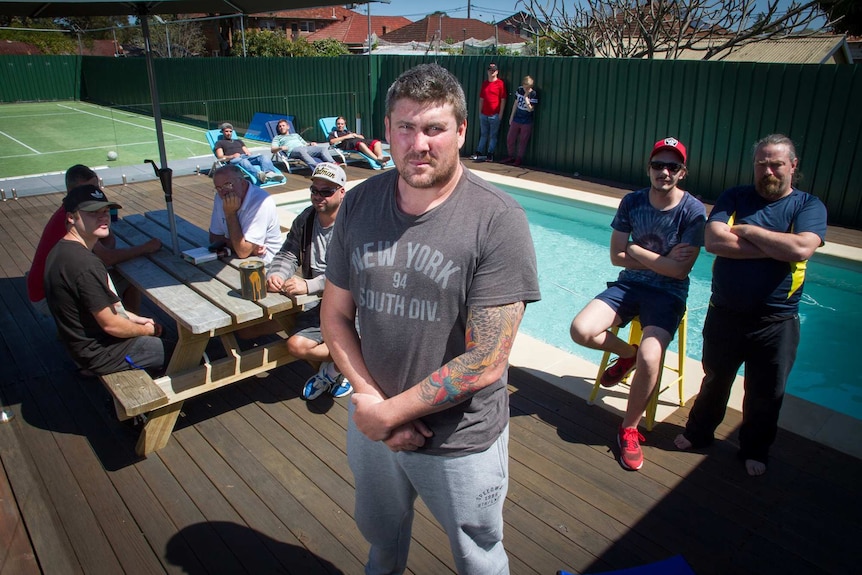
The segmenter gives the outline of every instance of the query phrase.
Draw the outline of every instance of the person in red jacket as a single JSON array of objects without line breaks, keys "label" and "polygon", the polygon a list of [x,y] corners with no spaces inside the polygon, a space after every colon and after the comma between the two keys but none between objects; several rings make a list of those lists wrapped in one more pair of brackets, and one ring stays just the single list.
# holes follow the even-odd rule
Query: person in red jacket
[{"label": "person in red jacket", "polygon": [[494,62],[488,65],[487,73],[488,79],[483,81],[480,92],[480,139],[476,151],[470,158],[476,162],[493,161],[498,138],[499,127],[502,120],[507,94],[504,83],[498,76],[498,67]]}]

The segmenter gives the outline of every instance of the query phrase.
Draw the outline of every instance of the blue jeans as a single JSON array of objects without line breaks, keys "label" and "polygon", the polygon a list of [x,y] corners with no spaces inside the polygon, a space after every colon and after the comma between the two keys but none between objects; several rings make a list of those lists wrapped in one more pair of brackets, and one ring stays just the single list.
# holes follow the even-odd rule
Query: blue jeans
[{"label": "blue jeans", "polygon": [[484,155],[486,150],[489,155],[494,154],[496,148],[498,137],[500,123],[500,119],[499,115],[494,115],[488,116],[484,115],[480,115],[480,138],[477,149],[478,155]]},{"label": "blue jeans", "polygon": [[324,162],[335,163],[334,159],[328,150],[328,145],[316,145],[314,146],[301,146],[292,148],[288,154],[290,158],[299,158],[308,165],[312,169],[319,163]]},{"label": "blue jeans", "polygon": [[256,176],[260,172],[273,172],[277,174],[280,173],[273,164],[270,158],[264,155],[254,155],[252,156],[242,156],[238,158],[231,159],[229,163],[238,165],[248,172]]}]

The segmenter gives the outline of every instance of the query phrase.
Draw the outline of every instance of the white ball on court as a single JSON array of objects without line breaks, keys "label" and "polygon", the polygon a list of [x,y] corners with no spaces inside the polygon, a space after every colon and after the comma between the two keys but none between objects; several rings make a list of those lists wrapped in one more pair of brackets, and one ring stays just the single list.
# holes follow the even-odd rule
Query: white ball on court
[{"label": "white ball on court", "polygon": [[118,153],[114,151],[109,151],[107,154],[107,159],[110,161],[114,161],[118,159]]}]

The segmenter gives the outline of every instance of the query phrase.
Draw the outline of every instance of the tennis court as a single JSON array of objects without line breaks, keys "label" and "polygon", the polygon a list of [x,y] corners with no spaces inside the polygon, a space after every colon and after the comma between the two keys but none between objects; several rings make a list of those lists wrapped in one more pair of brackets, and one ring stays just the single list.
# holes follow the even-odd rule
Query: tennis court
[{"label": "tennis court", "polygon": [[[151,117],[77,101],[39,102],[0,105],[0,178],[16,177],[65,171],[69,166],[80,163],[93,167],[106,166],[114,167],[141,164],[148,158],[160,163],[154,121]],[[163,121],[167,161],[196,157],[211,158],[212,154],[203,129],[170,121]],[[112,151],[117,153],[117,159],[109,162],[107,154]]]}]

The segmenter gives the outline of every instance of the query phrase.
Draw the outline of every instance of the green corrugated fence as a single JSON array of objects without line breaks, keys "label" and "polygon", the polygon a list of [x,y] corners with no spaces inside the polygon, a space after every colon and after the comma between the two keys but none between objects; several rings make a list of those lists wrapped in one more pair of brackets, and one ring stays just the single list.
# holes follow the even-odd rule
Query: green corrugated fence
[{"label": "green corrugated fence", "polygon": [[[526,73],[534,77],[540,100],[526,163],[540,168],[640,186],[647,184],[646,157],[655,139],[676,136],[689,147],[689,173],[685,187],[710,202],[726,187],[752,181],[751,144],[768,133],[783,132],[796,141],[803,177],[798,187],[816,194],[828,205],[830,223],[862,229],[862,90],[862,69],[857,65],[797,65],[724,62],[581,59],[538,57],[442,56],[435,59],[462,80],[471,113],[464,153],[471,154],[478,140],[478,91],[488,63],[495,61],[511,95]],[[296,127],[310,140],[322,140],[316,122],[322,116],[345,115],[352,128],[355,117],[362,117],[365,136],[383,137],[386,89],[400,72],[418,63],[434,61],[434,56],[408,56],[317,58],[215,58],[155,60],[155,68],[164,117],[208,128],[230,120],[241,132],[256,111],[296,116]],[[0,66],[12,81],[0,83],[1,101],[80,99],[146,113],[151,112],[144,60],[88,57],[2,56]],[[501,130],[498,155],[505,153],[506,122]]]}]

